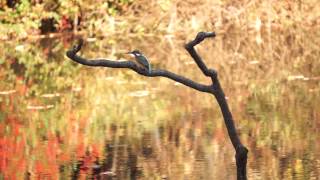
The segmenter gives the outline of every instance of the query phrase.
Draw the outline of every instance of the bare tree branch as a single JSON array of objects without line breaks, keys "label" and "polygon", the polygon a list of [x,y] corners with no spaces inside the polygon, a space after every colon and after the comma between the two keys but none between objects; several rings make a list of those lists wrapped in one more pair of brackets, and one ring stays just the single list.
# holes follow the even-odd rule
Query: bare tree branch
[{"label": "bare tree branch", "polygon": [[205,38],[214,37],[217,35],[213,32],[199,32],[194,40],[185,45],[186,50],[188,51],[192,58],[193,58],[200,69],[206,76],[210,76],[210,77],[215,74],[215,71],[211,70],[209,70],[201,58],[197,53],[194,48],[194,46],[202,42]]},{"label": "bare tree branch", "polygon": [[150,73],[136,64],[135,62],[131,61],[118,61],[103,59],[88,60],[77,55],[76,54],[77,52],[81,50],[82,45],[82,41],[71,50],[67,51],[67,57],[68,57],[72,60],[83,65],[90,66],[97,66],[115,68],[127,68],[132,70],[136,72],[141,75],[149,77],[165,77],[177,82],[181,83],[189,87],[197,90],[202,92],[213,93],[213,92],[212,86],[208,85],[204,85],[193,81],[189,79],[171,72],[166,70],[158,69],[153,69]]},{"label": "bare tree branch", "polygon": [[149,77],[165,77],[177,82],[181,83],[196,90],[209,93],[215,96],[221,110],[229,136],[236,153],[235,157],[236,161],[237,169],[237,180],[247,180],[246,172],[247,158],[248,150],[241,142],[234,124],[234,121],[226,100],[225,95],[219,81],[217,72],[213,69],[209,69],[197,53],[194,48],[197,44],[201,43],[204,39],[217,36],[214,32],[199,32],[194,40],[185,45],[186,50],[187,50],[205,76],[210,77],[212,81],[212,85],[204,85],[193,81],[189,79],[166,70],[154,69],[149,73],[146,69],[142,68],[135,63],[131,61],[117,61],[102,59],[88,60],[77,55],[76,55],[78,51],[80,51],[82,45],[82,41],[72,49],[67,52],[67,56],[72,60],[78,63],[89,66],[98,66],[114,68],[127,68],[132,70],[136,72],[141,75]]}]

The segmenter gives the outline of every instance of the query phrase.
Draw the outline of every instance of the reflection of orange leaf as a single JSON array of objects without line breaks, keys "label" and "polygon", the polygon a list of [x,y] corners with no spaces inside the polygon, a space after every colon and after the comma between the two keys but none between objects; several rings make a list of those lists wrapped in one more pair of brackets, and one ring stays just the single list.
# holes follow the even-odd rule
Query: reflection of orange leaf
[{"label": "reflection of orange leaf", "polygon": [[88,171],[90,168],[91,163],[92,165],[93,159],[90,155],[86,155],[83,159],[83,163],[81,167],[80,166],[81,170],[86,171]]},{"label": "reflection of orange leaf", "polygon": [[22,95],[26,94],[27,90],[27,86],[23,84],[24,85],[19,86],[18,89],[19,94]]},{"label": "reflection of orange leaf", "polygon": [[13,103],[14,101],[14,97],[12,96],[10,96],[10,100],[9,109],[11,113],[14,109],[14,105]]},{"label": "reflection of orange leaf", "polygon": [[[21,139],[20,126],[16,121],[13,117],[12,119],[6,119],[11,123],[12,135],[14,136],[6,137],[0,139],[0,155],[1,153],[0,161],[0,169],[2,172],[6,172],[6,174],[10,174],[11,173],[10,169],[14,168],[15,169],[23,169],[25,168],[25,164],[24,162],[25,160],[23,156],[24,154],[23,152],[25,148],[26,143],[24,138],[22,138]],[[16,137],[20,137],[18,140]]]},{"label": "reflection of orange leaf", "polygon": [[10,134],[8,135],[4,134],[4,131],[0,133],[0,171],[3,172],[4,179],[21,179],[22,174],[26,171],[27,166],[25,154],[26,144],[26,138],[23,131],[21,129],[22,125],[20,124],[18,119],[13,115],[9,115],[5,120],[5,125],[1,124],[0,126],[1,130],[4,129],[10,129]]},{"label": "reflection of orange leaf", "polygon": [[0,126],[0,135],[2,136],[5,131],[5,125],[1,123]]},{"label": "reflection of orange leaf", "polygon": [[217,128],[215,131],[213,140],[214,139],[215,139],[219,142],[224,142],[225,140],[225,136],[224,132],[222,128]]},{"label": "reflection of orange leaf", "polygon": [[13,133],[16,137],[17,136],[19,135],[19,131],[20,127],[18,124],[14,124],[14,128],[13,126],[14,130],[13,128]]},{"label": "reflection of orange leaf", "polygon": [[94,145],[91,145],[92,150],[91,154],[93,155],[91,156],[97,157],[95,158],[99,157],[99,150],[97,145],[93,144]]},{"label": "reflection of orange leaf", "polygon": [[52,161],[42,162],[38,160],[38,161],[35,162],[34,170],[36,175],[38,179],[43,179],[45,177],[50,177],[52,179],[58,179],[58,172],[59,174],[58,165],[57,166],[56,161]]},{"label": "reflection of orange leaf", "polygon": [[84,156],[85,154],[85,147],[82,141],[78,146],[76,151],[77,153],[77,157],[79,158]]},{"label": "reflection of orange leaf", "polygon": [[57,139],[54,134],[50,133],[48,135],[47,151],[48,162],[49,161],[56,161],[57,150],[59,149],[57,142]]},{"label": "reflection of orange leaf", "polygon": [[1,153],[0,160],[0,170],[1,172],[5,172],[5,168],[7,167],[7,163],[6,158],[8,156],[7,153],[7,149],[9,144],[7,144],[5,137],[3,140],[1,137],[0,142],[0,155]]},{"label": "reflection of orange leaf", "polygon": [[20,157],[20,159],[18,159],[17,165],[18,163],[18,167],[17,167],[20,172],[24,172],[26,168],[26,158],[24,157]]},{"label": "reflection of orange leaf", "polygon": [[87,122],[87,118],[81,118],[79,121],[80,129],[84,129],[86,126]]},{"label": "reflection of orange leaf", "polygon": [[23,76],[16,76],[16,81],[23,81],[24,80]]},{"label": "reflection of orange leaf", "polygon": [[63,153],[59,155],[59,159],[62,163],[70,161],[70,157],[69,154]]},{"label": "reflection of orange leaf", "polygon": [[40,161],[36,161],[35,164],[35,173],[38,174],[43,174],[44,170],[44,168]]}]

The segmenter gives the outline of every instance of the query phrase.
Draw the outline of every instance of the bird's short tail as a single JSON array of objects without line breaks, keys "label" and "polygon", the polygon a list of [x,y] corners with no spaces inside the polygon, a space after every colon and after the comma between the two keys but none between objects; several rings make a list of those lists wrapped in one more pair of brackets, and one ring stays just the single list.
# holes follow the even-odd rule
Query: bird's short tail
[{"label": "bird's short tail", "polygon": [[151,65],[149,63],[148,68],[148,72],[151,73]]}]

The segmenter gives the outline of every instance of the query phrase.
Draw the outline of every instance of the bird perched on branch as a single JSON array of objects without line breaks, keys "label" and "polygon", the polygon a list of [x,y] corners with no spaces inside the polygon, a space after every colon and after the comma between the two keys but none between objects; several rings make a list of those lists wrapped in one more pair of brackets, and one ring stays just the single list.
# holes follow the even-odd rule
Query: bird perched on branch
[{"label": "bird perched on branch", "polygon": [[150,74],[151,72],[151,65],[147,58],[138,50],[136,50],[126,53],[129,54],[134,57],[136,61],[137,61],[139,65],[143,66],[143,68],[147,69]]}]

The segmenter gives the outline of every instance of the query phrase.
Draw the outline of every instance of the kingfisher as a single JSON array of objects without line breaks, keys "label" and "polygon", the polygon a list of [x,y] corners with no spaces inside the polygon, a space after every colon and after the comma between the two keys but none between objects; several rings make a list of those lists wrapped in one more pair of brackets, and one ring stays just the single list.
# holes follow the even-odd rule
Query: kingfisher
[{"label": "kingfisher", "polygon": [[149,73],[151,73],[151,65],[146,57],[138,50],[133,50],[133,51],[126,53],[129,54],[134,57],[136,61],[137,61],[139,65],[143,66],[144,68],[148,70]]}]

